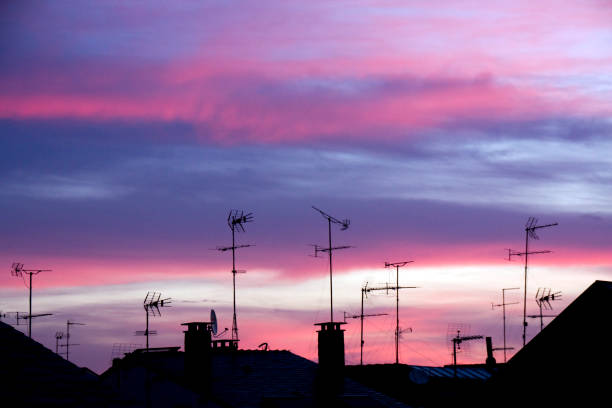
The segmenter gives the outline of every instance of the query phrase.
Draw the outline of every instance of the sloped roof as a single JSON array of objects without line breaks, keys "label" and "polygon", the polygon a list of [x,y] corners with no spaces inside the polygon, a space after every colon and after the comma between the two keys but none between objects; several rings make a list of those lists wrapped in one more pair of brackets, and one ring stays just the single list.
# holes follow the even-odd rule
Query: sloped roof
[{"label": "sloped roof", "polygon": [[[229,352],[213,353],[209,396],[212,402],[223,406],[236,407],[250,407],[271,406],[276,407],[295,406],[317,406],[316,395],[316,387],[318,364],[285,350],[236,350]],[[350,407],[364,406],[375,407],[404,407],[406,406],[386,396],[345,377],[343,394],[339,397],[343,406]],[[162,357],[161,353],[153,353],[150,357],[155,360],[156,364],[148,364],[150,368],[166,378],[181,384],[187,384],[184,374],[184,361],[186,354],[182,352],[174,352]],[[110,381],[116,367],[112,367],[101,376]],[[148,357],[144,354],[138,358]],[[129,354],[125,360],[130,361]],[[132,359],[132,363],[139,361]]]},{"label": "sloped roof", "polygon": [[[427,366],[418,366],[412,365],[408,367],[412,369],[410,376],[416,376],[422,374],[432,378],[455,378],[477,380],[485,381],[491,377],[491,371],[484,367],[462,366],[458,365],[456,369],[450,366],[441,367]],[[417,372],[420,374],[411,374]]]},{"label": "sloped roof", "polygon": [[518,370],[531,367],[535,364],[542,366],[581,369],[589,367],[599,367],[606,357],[609,361],[610,352],[609,348],[612,331],[612,282],[604,281],[595,281],[524,347],[515,354],[508,362],[508,370]]},{"label": "sloped roof", "polygon": [[42,406],[49,407],[59,406],[66,407],[93,407],[106,406],[103,390],[100,387],[97,374],[85,368],[81,368],[59,356],[39,343],[29,338],[19,331],[0,321],[0,351],[1,355],[0,377],[5,395],[9,392],[21,406],[34,407]]},{"label": "sloped roof", "polygon": [[[215,396],[224,401],[232,401],[232,405],[244,407],[259,406],[259,401],[263,399],[272,400],[280,400],[292,397],[294,402],[299,399],[308,399],[314,395],[318,364],[285,350],[262,351],[258,350],[240,350],[234,353],[224,353],[213,356],[213,387]],[[368,406],[393,407],[405,406],[384,395],[366,387],[352,380],[345,378],[344,385],[343,400],[346,406],[355,406],[360,403],[360,399],[364,402],[368,402]]]},{"label": "sloped roof", "polygon": [[[610,350],[612,335],[612,281],[596,281],[568,306],[523,348],[509,360],[506,369],[496,380],[497,385],[506,388],[543,389],[542,395],[548,405],[565,404],[569,399],[579,396],[587,406],[589,401],[594,403],[599,399],[604,400],[609,398],[610,375],[606,373],[612,362],[612,354]],[[511,406],[516,402],[511,397],[507,401],[507,406]]]}]

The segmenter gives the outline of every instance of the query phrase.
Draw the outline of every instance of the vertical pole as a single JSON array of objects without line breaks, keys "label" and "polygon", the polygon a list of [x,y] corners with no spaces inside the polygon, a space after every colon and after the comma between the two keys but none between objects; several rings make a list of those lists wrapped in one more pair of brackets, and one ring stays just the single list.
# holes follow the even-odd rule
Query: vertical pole
[{"label": "vertical pole", "polygon": [[542,303],[540,300],[539,304],[540,318],[540,331],[544,330],[543,329],[543,316],[542,307]]},{"label": "vertical pole", "polygon": [[332,271],[332,249],[331,226],[331,220],[332,219],[328,218],[328,227],[329,249],[329,255],[330,277],[330,322],[334,323],[333,322],[333,294]]},{"label": "vertical pole", "polygon": [[31,338],[32,322],[32,277],[33,273],[29,271],[29,312],[28,333],[28,337]]},{"label": "vertical pole", "polygon": [[235,287],[236,273],[237,273],[235,263],[235,227],[236,226],[232,225],[232,264],[233,286],[233,311],[232,334],[232,340],[238,340],[237,316],[236,315],[236,285]]},{"label": "vertical pole", "polygon": [[[457,363],[456,352],[457,340],[455,339],[453,339],[453,359],[454,375],[456,378]],[[458,333],[457,337],[459,337],[459,330]]]},{"label": "vertical pole", "polygon": [[149,309],[145,308],[146,318],[146,332],[145,330],[146,336],[146,349],[148,352],[149,348],[149,315],[148,310]]},{"label": "vertical pole", "polygon": [[399,265],[396,265],[396,330],[395,349],[396,359],[395,363],[399,365]]},{"label": "vertical pole", "polygon": [[360,365],[363,365],[363,353],[364,339],[363,335],[364,313],[364,296],[365,290],[363,287],[361,290],[361,306],[360,323],[361,327],[360,334]]},{"label": "vertical pole", "polygon": [[506,304],[505,303],[505,289],[502,289],[502,300],[503,320],[503,330],[504,358],[504,363],[506,363],[507,362],[506,357],[506,319],[505,308]]},{"label": "vertical pole", "polygon": [[[69,354],[70,336],[69,331],[70,323],[68,319],[67,322],[67,326],[66,345],[66,358],[68,362],[69,360]],[[147,344],[147,349],[148,347],[148,342]]]},{"label": "vertical pole", "polygon": [[528,228],[524,231],[526,232],[525,243],[525,255],[524,278],[524,302],[523,325],[523,333],[522,337],[523,343],[523,348],[526,343],[526,330],[527,326],[526,315],[526,308],[527,286],[527,281],[528,259],[528,242],[529,234]]}]

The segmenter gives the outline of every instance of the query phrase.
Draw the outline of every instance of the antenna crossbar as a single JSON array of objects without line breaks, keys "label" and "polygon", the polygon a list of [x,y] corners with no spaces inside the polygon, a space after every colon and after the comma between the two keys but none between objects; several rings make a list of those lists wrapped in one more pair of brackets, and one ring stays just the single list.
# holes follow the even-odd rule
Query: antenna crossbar
[{"label": "antenna crossbar", "polygon": [[217,247],[214,249],[223,252],[230,250],[233,250],[242,248],[251,247],[255,245],[247,244],[245,245],[238,245],[223,247]]}]

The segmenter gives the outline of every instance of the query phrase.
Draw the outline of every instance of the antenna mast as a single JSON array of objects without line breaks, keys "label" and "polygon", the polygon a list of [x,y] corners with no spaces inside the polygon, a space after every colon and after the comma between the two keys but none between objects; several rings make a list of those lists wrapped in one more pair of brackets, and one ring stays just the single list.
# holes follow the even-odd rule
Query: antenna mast
[{"label": "antenna mast", "polygon": [[[17,277],[21,277],[23,280],[23,274],[29,275],[29,287],[26,283],[26,285],[29,289],[29,317],[30,315],[28,326],[28,337],[31,338],[32,322],[32,285],[32,276],[42,272],[52,271],[51,270],[33,269],[32,270],[24,269],[24,263],[13,262],[11,268],[11,275]],[[25,285],[25,278],[24,283]]]},{"label": "antenna mast", "polygon": [[59,331],[55,333],[56,345],[56,354],[60,355],[59,350],[59,340],[61,340],[63,338],[64,334],[63,332]]},{"label": "antenna mast", "polygon": [[171,302],[171,298],[161,299],[161,292],[148,292],[143,302],[143,306],[145,311],[146,317],[146,331],[136,331],[136,335],[146,335],[146,350],[149,351],[149,335],[154,335],[158,333],[154,330],[149,331],[149,315],[154,316],[161,316],[160,307],[170,307],[169,305]]},{"label": "antenna mast", "polygon": [[367,297],[367,289],[368,282],[361,288],[361,311],[360,315],[347,315],[345,311],[344,316],[345,323],[347,317],[352,318],[360,318],[360,365],[363,365],[363,358],[364,336],[364,317],[374,317],[378,316],[389,315],[386,313],[364,314],[364,297]]},{"label": "antenna mast", "polygon": [[[396,286],[392,286],[387,283],[385,286],[378,287],[364,288],[365,293],[376,291],[384,290],[388,292],[390,290],[396,290],[396,319],[395,342],[395,351],[396,359],[395,364],[399,364],[399,338],[402,331],[399,328],[399,299],[398,294],[400,289],[407,289],[418,288],[420,287],[406,286],[399,286],[397,283]],[[396,282],[398,282],[398,273],[399,267],[403,266],[414,261],[407,261],[394,264],[385,263],[385,266],[388,267],[387,265],[396,267]]]},{"label": "antenna mast", "polygon": [[461,343],[465,341],[475,340],[478,339],[482,339],[483,337],[482,335],[468,336],[461,336],[460,331],[461,330],[457,330],[457,337],[452,338],[453,346],[453,359],[454,375],[456,378],[457,362],[457,350],[461,348]]},{"label": "antenna mast", "polygon": [[396,286],[398,290],[396,290],[396,325],[395,338],[396,364],[399,364],[399,340],[400,334],[399,323],[399,268],[415,261],[403,261],[394,263],[385,262],[385,268],[395,267],[396,271]]},{"label": "antenna mast", "polygon": [[223,252],[230,250],[232,251],[232,266],[233,288],[233,318],[231,339],[238,341],[238,332],[236,312],[236,273],[247,273],[243,270],[236,270],[235,253],[236,249],[249,247],[254,245],[235,245],[235,232],[245,232],[244,225],[249,222],[252,222],[253,218],[252,213],[244,214],[244,211],[232,210],[229,213],[227,220],[228,225],[232,233],[232,246],[228,247],[217,247],[216,249]]},{"label": "antenna mast", "polygon": [[[492,310],[496,307],[502,307],[503,315],[503,346],[502,350],[504,351],[504,364],[507,360],[506,355],[506,350],[514,349],[506,347],[506,306],[511,305],[517,304],[520,302],[516,302],[506,303],[505,300],[505,291],[512,290],[517,290],[521,288],[515,287],[511,288],[502,288],[502,304],[492,304]],[[499,350],[500,348],[495,349]]]},{"label": "antenna mast", "polygon": [[346,219],[342,220],[342,221],[335,218],[321,210],[316,207],[312,206],[312,208],[320,213],[328,222],[328,248],[323,248],[316,245],[314,246],[315,250],[315,256],[316,258],[319,252],[328,252],[329,256],[330,287],[330,322],[333,323],[333,292],[332,269],[332,254],[334,250],[337,250],[350,248],[350,246],[344,246],[332,247],[332,243],[331,226],[332,223],[340,225],[340,230],[343,231],[348,229],[350,224],[350,220]]},{"label": "antenna mast", "polygon": [[527,325],[526,316],[527,282],[528,260],[528,255],[548,253],[552,252],[547,250],[543,251],[529,251],[529,237],[539,241],[539,237],[536,232],[537,229],[546,228],[559,225],[556,223],[541,225],[537,225],[538,219],[530,216],[525,226],[525,252],[518,252],[508,249],[508,259],[510,260],[512,256],[525,256],[524,271],[524,299],[523,322],[523,335],[522,333],[523,347],[526,343],[526,331]]},{"label": "antenna mast", "polygon": [[[66,347],[66,360],[69,361],[69,348],[71,345],[74,346],[80,345],[78,344],[70,343],[70,326],[75,325],[85,325],[84,323],[72,322],[69,320],[67,320],[67,325],[66,323],[67,328],[66,335],[66,345],[62,345]],[[56,334],[56,340],[57,338],[57,332]]]}]

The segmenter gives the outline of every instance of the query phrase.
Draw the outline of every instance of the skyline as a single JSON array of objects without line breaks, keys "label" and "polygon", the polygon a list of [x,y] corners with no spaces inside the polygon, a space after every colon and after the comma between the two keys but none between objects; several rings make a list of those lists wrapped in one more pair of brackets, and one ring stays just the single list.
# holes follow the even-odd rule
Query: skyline
[{"label": "skyline", "polygon": [[[358,314],[361,285],[389,281],[384,261],[415,260],[400,272],[400,284],[422,288],[400,293],[400,325],[414,328],[402,338],[401,362],[431,365],[448,364],[447,324],[471,323],[472,333],[493,336],[494,345],[501,345],[501,311],[489,306],[501,302],[501,288],[522,286],[522,257],[508,264],[506,248],[524,249],[524,224],[530,216],[560,225],[543,233],[532,249],[553,251],[530,259],[528,306],[535,312],[534,297],[538,286],[563,291],[563,299],[553,305],[558,313],[596,279],[612,280],[612,128],[610,99],[612,95],[612,4],[602,1],[488,3],[480,1],[439,2],[357,1],[345,2],[245,1],[97,3],[66,1],[35,3],[25,1],[1,5],[0,108],[0,265],[0,311],[27,311],[27,289],[9,273],[11,262],[54,271],[34,278],[33,313],[56,313],[33,322],[33,337],[54,350],[55,334],[69,319],[89,324],[75,331],[74,361],[99,371],[108,366],[112,344],[136,342],[133,331],[143,329],[142,300],[148,291],[159,291],[177,301],[150,325],[160,333],[151,346],[182,345],[180,322],[207,319],[210,308],[216,309],[221,326],[231,328],[231,256],[213,249],[232,243],[225,219],[230,208],[254,213],[255,219],[237,243],[256,245],[238,253],[237,268],[248,270],[237,278],[237,307],[242,347],[255,347],[264,341],[314,360],[315,326],[329,314],[328,264],[310,256],[313,244],[326,244],[326,225],[312,205],[352,224],[347,231],[334,232],[334,244],[355,246],[334,256],[334,320],[344,311]],[[393,362],[394,297],[372,296],[365,312],[391,315],[366,319],[365,362]],[[347,363],[359,362],[358,320],[346,326]],[[519,347],[522,311],[509,309],[510,346]],[[473,356],[460,357],[460,361],[484,361],[484,345],[475,344]],[[540,328],[535,321],[529,325],[528,339]]]}]

